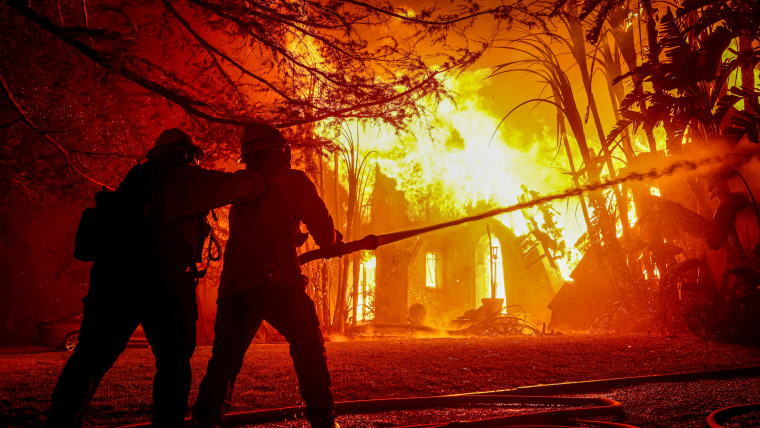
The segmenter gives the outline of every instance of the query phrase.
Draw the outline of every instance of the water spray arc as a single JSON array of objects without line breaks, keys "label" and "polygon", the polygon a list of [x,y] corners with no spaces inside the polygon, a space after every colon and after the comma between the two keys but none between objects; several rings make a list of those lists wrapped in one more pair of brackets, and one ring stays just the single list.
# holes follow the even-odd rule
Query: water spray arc
[{"label": "water spray arc", "polygon": [[359,240],[349,242],[330,249],[316,249],[299,255],[299,263],[304,264],[317,259],[338,257],[362,250],[373,250],[378,247],[426,233],[488,218],[499,215],[521,210],[550,202],[579,196],[583,194],[617,186],[626,182],[635,181],[648,181],[677,174],[692,173],[704,168],[719,166],[727,166],[736,167],[748,162],[760,154],[760,147],[752,147],[723,154],[707,156],[698,158],[684,158],[678,159],[660,168],[655,167],[639,171],[633,171],[612,179],[589,184],[505,207],[493,209],[483,213],[425,227],[377,235],[369,235]]}]

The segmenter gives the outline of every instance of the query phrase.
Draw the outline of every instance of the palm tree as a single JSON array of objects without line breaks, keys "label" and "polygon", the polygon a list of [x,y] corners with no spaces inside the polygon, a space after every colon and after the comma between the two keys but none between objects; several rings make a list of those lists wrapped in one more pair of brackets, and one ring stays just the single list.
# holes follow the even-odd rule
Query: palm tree
[{"label": "palm tree", "polygon": [[[376,152],[372,151],[363,153],[360,148],[359,139],[359,122],[357,121],[353,132],[345,122],[341,127],[340,155],[346,167],[346,175],[348,194],[346,214],[345,242],[359,238],[362,225],[366,222],[368,215],[367,201],[369,197],[368,191],[370,187],[369,179],[371,175],[367,165],[368,158]],[[338,333],[343,333],[348,317],[348,309],[352,306],[352,323],[356,323],[358,287],[360,272],[361,252],[357,252],[343,257],[337,293],[336,306],[333,319],[333,325]],[[350,307],[347,301],[348,274],[350,266],[352,270],[352,281],[353,287]],[[336,156],[335,170],[337,181],[339,174],[339,167]]]},{"label": "palm tree", "polygon": [[[725,24],[713,24],[709,31],[705,31],[698,45],[692,44],[689,35],[695,29],[683,26],[668,9],[661,21],[662,43],[667,59],[661,63],[654,64],[647,62],[614,80],[615,84],[628,76],[651,82],[653,90],[630,93],[621,104],[623,118],[609,135],[608,140],[616,138],[622,130],[630,126],[636,128],[644,124],[651,126],[662,125],[667,135],[666,146],[670,152],[679,152],[688,128],[691,140],[698,140],[708,144],[719,139],[735,144],[746,134],[752,142],[758,142],[758,131],[760,124],[760,115],[750,110],[739,111],[734,107],[741,99],[748,99],[747,106],[757,103],[757,95],[735,86],[729,87],[729,77],[747,61],[757,64],[760,60],[760,51],[752,51],[750,58],[738,57],[722,61],[723,56],[733,40],[739,38],[741,33]],[[636,110],[635,106],[639,100],[646,100],[650,106],[646,111]],[[729,126],[724,125],[724,119],[731,111],[732,115]]]},{"label": "palm tree", "polygon": [[[560,63],[560,59],[550,44],[538,35],[528,35],[495,48],[510,50],[521,54],[526,58],[502,64],[494,68],[491,77],[510,72],[522,72],[536,75],[539,81],[551,90],[551,96],[531,99],[523,102],[514,108],[502,119],[502,123],[515,109],[530,103],[549,103],[557,108],[558,129],[570,163],[574,185],[579,187],[581,177],[586,176],[589,181],[599,181],[603,160],[595,155],[588,143],[583,120],[578,107],[574,90],[570,79]],[[598,192],[590,195],[589,200],[599,221],[596,227],[582,197],[581,205],[589,234],[594,235],[600,232],[605,243],[616,240],[615,226],[602,194]],[[567,138],[566,123],[569,127],[577,143],[583,163],[581,170],[576,170],[572,156],[572,152]],[[563,41],[567,45],[571,44],[566,39],[553,35]]]}]

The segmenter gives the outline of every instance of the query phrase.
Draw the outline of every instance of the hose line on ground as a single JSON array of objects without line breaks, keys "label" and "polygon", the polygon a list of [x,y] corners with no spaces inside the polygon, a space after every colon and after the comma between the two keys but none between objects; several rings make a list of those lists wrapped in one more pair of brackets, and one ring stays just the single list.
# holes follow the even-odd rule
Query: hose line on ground
[{"label": "hose line on ground", "polygon": [[760,403],[754,403],[752,404],[728,407],[718,410],[710,414],[707,419],[707,423],[710,428],[725,428],[723,424],[727,423],[731,419],[737,416],[746,415],[752,413],[760,413]]},{"label": "hose line on ground", "polygon": [[[546,424],[555,424],[550,426],[572,427],[578,425],[566,425],[579,418],[600,417],[619,417],[623,415],[622,405],[618,402],[607,398],[564,397],[528,395],[530,396],[483,394],[476,393],[440,396],[399,398],[338,402],[335,406],[336,415],[348,415],[360,413],[448,407],[477,404],[505,404],[539,406],[578,406],[570,409],[549,410],[524,414],[511,415],[470,421],[461,421],[404,426],[398,428],[427,428],[455,426],[459,427],[476,428]],[[238,426],[277,421],[302,416],[305,412],[305,406],[292,407],[230,414],[224,417],[225,426]],[[613,425],[618,426],[636,428],[628,425]]]},{"label": "hose line on ground", "polygon": [[[522,427],[539,428],[599,427],[604,428],[639,428],[625,423],[591,420],[587,418],[606,417],[618,418],[624,416],[621,403],[607,398],[557,396],[563,394],[581,394],[596,393],[648,383],[677,382],[687,382],[710,379],[729,379],[760,376],[760,366],[657,375],[617,378],[520,387],[512,389],[438,396],[380,399],[338,402],[335,406],[337,415],[349,415],[363,413],[482,404],[505,404],[535,406],[562,406],[574,408],[556,409],[468,421],[456,421],[405,426],[396,428],[488,428],[503,427],[518,428]],[[227,427],[253,425],[266,422],[270,423],[303,416],[305,412],[305,406],[295,406],[246,412],[232,413],[225,416],[223,424]],[[738,415],[760,411],[760,403],[717,410],[709,416],[707,422],[711,428],[722,428],[721,424]],[[150,427],[150,422],[121,426],[121,428]]]}]

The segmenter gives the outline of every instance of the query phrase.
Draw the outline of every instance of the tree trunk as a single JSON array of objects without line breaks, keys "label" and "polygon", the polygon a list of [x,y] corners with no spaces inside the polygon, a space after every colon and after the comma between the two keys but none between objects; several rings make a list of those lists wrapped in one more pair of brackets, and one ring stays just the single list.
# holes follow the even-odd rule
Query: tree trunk
[{"label": "tree trunk", "polygon": [[352,256],[352,310],[351,325],[355,326],[357,323],[357,317],[359,301],[358,299],[359,295],[359,285],[361,261],[361,252],[355,252]]},{"label": "tree trunk", "polygon": [[[338,283],[336,302],[333,315],[332,328],[339,333],[343,333],[343,328],[342,323],[338,323],[339,315],[342,306],[341,301],[341,295],[345,296],[345,289],[341,292],[341,285],[343,284],[342,265],[342,258],[338,258],[335,263],[337,267],[337,272],[336,272]],[[341,219],[340,188],[339,184],[340,176],[339,170],[340,160],[337,150],[334,154],[334,183],[335,205],[335,223],[337,229],[342,227]],[[343,241],[348,241],[345,237]]]},{"label": "tree trunk", "polygon": [[[572,177],[573,183],[576,188],[580,188],[580,184],[568,138],[566,129],[564,116],[560,110],[558,110],[557,118],[563,145],[564,145],[568,159]],[[592,233],[593,228],[588,211],[587,205],[583,195],[581,194],[579,198],[583,216],[585,221],[588,233]]]},{"label": "tree trunk", "polygon": [[[355,238],[354,223],[357,209],[358,181],[355,165],[355,159],[348,159],[347,164],[349,168],[348,179],[348,197],[346,213],[346,218],[345,241],[350,242]],[[333,320],[333,324],[339,333],[343,333],[347,322],[348,308],[347,298],[348,272],[351,262],[351,258],[344,255],[343,260],[335,311]],[[352,156],[356,155],[352,152],[347,155]]]},{"label": "tree trunk", "polygon": [[[586,54],[584,32],[579,20],[575,16],[574,10],[568,20],[568,27],[571,33],[571,39],[573,46],[571,50],[581,73],[582,80],[587,98],[589,108],[593,117],[603,156],[609,172],[610,178],[614,180],[616,177],[616,173],[612,160],[612,156],[606,141],[606,137],[593,93],[591,77],[586,60]],[[612,190],[615,196],[624,239],[626,243],[630,243],[630,226],[628,220],[628,209],[627,198],[624,198],[620,189],[618,186],[613,186]],[[615,232],[614,239],[617,239]]]},{"label": "tree trunk", "polygon": [[[320,300],[321,308],[321,318],[323,329],[326,331],[330,331],[331,327],[330,306],[329,274],[328,263],[322,262],[319,268],[320,288],[321,296]],[[325,177],[324,173],[325,163],[321,156],[319,158],[319,185],[321,196],[325,199]]]},{"label": "tree trunk", "polygon": [[336,304],[332,324],[336,333],[341,334],[345,333],[345,327],[347,315],[347,303],[346,299],[347,289],[348,273],[350,265],[350,257],[346,255],[340,259],[339,265],[341,266],[339,279],[338,292],[336,300]]},{"label": "tree trunk", "polygon": [[[746,93],[751,94],[755,92],[755,83],[754,70],[751,61],[746,60],[741,63],[741,87]],[[750,113],[760,114],[760,105],[757,95],[749,95],[744,97],[744,110]],[[739,36],[739,54],[748,58],[749,58],[752,53],[752,40],[746,36]]]}]

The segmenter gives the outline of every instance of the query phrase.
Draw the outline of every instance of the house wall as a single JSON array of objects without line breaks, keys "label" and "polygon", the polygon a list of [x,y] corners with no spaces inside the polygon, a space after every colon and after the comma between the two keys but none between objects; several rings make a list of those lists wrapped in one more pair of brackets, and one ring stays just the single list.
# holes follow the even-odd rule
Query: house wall
[{"label": "house wall", "polygon": [[[560,279],[549,275],[550,270],[546,258],[540,245],[524,257],[518,245],[516,236],[513,231],[497,221],[489,223],[493,234],[499,239],[501,245],[507,305],[517,305],[524,310],[530,320],[534,322],[548,322],[551,314],[547,307],[555,293],[553,283]],[[516,308],[507,312],[515,312]]]},{"label": "house wall", "polygon": [[[375,251],[376,258],[375,320],[379,323],[405,323],[407,319],[408,297],[409,266],[418,248],[414,240],[406,240],[380,247]],[[403,193],[395,189],[396,185],[395,180],[384,176],[377,169],[376,174],[375,188],[371,201],[372,208],[370,233],[379,234],[398,231],[408,227],[410,223],[407,218],[406,213],[407,206]]]},{"label": "house wall", "polygon": [[[443,326],[450,320],[462,315],[464,311],[473,307],[475,288],[475,267],[471,260],[475,245],[468,227],[458,227],[449,231],[429,234],[419,238],[424,241],[409,266],[409,286],[408,305],[419,303],[426,307],[428,324],[433,325]],[[438,253],[440,268],[438,286],[434,288],[428,287],[426,283],[427,262],[426,258],[428,253]]]},{"label": "house wall", "polygon": [[[406,300],[408,306],[419,303],[426,307],[428,324],[443,326],[449,321],[464,314],[466,310],[475,309],[483,304],[476,298],[478,271],[483,269],[483,248],[479,248],[478,243],[486,233],[486,221],[480,221],[425,235],[419,238],[423,242],[408,266],[408,294]],[[547,322],[550,315],[547,306],[555,294],[554,283],[561,280],[548,273],[552,271],[540,248],[535,249],[524,258],[519,248],[515,234],[500,222],[493,220],[487,223],[493,236],[499,240],[501,247],[506,304],[520,306],[509,309],[514,313],[526,313],[533,322]],[[441,273],[439,286],[433,289],[426,286],[426,254],[432,252],[441,254]],[[378,279],[378,290],[388,286]],[[378,254],[378,265],[382,256]]]},{"label": "house wall", "polygon": [[[482,271],[483,255],[478,250],[478,242],[487,232],[487,225],[494,237],[499,240],[501,248],[506,301],[507,305],[519,305],[534,322],[548,321],[550,313],[546,307],[555,293],[552,284],[559,279],[548,274],[549,268],[541,251],[537,250],[524,259],[514,232],[496,219],[486,219],[433,232],[378,248],[375,253],[377,258],[375,299],[376,321],[380,323],[406,323],[408,319],[408,308],[415,303],[423,304],[427,312],[426,324],[445,327],[448,321],[462,315],[466,311],[481,306],[481,302],[476,300],[476,286],[478,279],[478,263]],[[406,203],[403,193],[395,189],[395,181],[377,172],[375,190],[371,201],[372,209],[372,233],[379,234],[426,226],[448,220],[440,217],[433,211],[424,222],[411,223],[406,216]],[[426,253],[440,254],[439,284],[435,289],[425,285]]]}]

